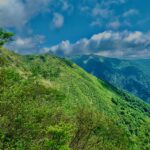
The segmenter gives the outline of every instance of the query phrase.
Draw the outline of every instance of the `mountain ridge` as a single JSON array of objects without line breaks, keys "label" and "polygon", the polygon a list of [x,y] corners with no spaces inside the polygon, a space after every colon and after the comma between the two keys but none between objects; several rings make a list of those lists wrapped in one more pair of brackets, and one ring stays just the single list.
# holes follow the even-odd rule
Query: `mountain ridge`
[{"label": "mountain ridge", "polygon": [[84,70],[68,60],[54,56],[47,55],[30,55],[22,56],[0,47],[0,82],[2,86],[0,88],[0,124],[1,128],[0,133],[0,147],[6,149],[18,148],[19,149],[42,149],[46,150],[51,149],[61,150],[59,149],[68,150],[72,149],[75,150],[79,149],[88,150],[88,149],[95,150],[101,149],[112,150],[110,149],[119,150],[137,150],[142,148],[146,150],[150,145],[148,144],[149,136],[149,130],[148,126],[150,118],[150,106],[137,98],[129,94],[123,92],[85,72]]},{"label": "mountain ridge", "polygon": [[83,68],[88,72],[94,75],[99,78],[101,78],[111,84],[119,88],[127,91],[143,99],[147,102],[150,102],[150,76],[149,77],[150,71],[149,67],[150,63],[150,60],[148,59],[129,60],[125,60],[112,58],[103,57],[95,55],[82,55],[84,56],[79,56],[73,57],[70,59],[79,65],[79,66]]}]

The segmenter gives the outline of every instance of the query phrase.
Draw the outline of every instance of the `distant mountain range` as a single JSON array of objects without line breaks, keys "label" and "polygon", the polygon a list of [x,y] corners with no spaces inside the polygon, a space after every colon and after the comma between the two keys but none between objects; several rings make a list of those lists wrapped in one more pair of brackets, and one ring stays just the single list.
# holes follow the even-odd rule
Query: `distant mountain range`
[{"label": "distant mountain range", "polygon": [[97,77],[106,81],[118,88],[125,90],[139,97],[145,101],[146,102],[150,103],[150,59],[132,60],[124,60],[112,58],[108,58],[100,56],[94,55],[82,55],[84,56],[80,56],[72,57],[71,60],[73,61],[88,72],[96,76]]}]

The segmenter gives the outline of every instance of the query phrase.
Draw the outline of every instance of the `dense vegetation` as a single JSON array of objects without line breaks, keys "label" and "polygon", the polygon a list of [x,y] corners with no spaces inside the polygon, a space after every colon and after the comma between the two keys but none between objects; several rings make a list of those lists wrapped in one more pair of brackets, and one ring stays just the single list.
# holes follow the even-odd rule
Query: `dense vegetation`
[{"label": "dense vegetation", "polygon": [[21,56],[0,47],[0,149],[5,150],[42,150],[102,150],[150,150],[150,106],[137,98],[120,91],[100,80],[85,72],[79,67],[67,60],[53,56],[45,55],[39,55]]},{"label": "dense vegetation", "polygon": [[81,56],[73,57],[72,60],[87,71],[87,72],[91,73],[97,77],[102,79],[119,88],[127,91],[139,97],[145,101],[149,103],[150,103],[150,59],[136,60],[124,60],[111,58],[107,58],[99,56],[93,55],[83,55],[85,56]]}]

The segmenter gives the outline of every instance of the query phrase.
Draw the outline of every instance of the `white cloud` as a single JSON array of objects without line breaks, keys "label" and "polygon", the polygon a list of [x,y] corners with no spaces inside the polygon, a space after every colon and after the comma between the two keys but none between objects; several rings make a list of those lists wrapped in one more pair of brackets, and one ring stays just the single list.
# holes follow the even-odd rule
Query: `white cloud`
[{"label": "white cloud", "polygon": [[33,0],[1,0],[0,3],[0,26],[5,27],[14,27],[18,28],[21,27],[30,20],[33,16],[38,14],[39,13],[43,11],[47,11],[49,6],[48,4],[52,1],[50,0],[36,0],[36,2]]},{"label": "white cloud", "polygon": [[[68,0],[58,0],[56,4],[56,1],[54,0],[15,0],[0,0],[0,26],[3,27],[13,27],[17,28],[22,27],[32,18],[40,13],[50,13],[52,14],[57,10],[69,12],[69,10],[72,10],[72,6],[69,2]],[[63,21],[63,17],[57,14],[55,14],[55,18],[60,21],[56,22],[56,26],[60,26],[61,25]]]},{"label": "white cloud", "polygon": [[103,18],[105,18],[109,17],[109,15],[113,12],[111,11],[110,10],[106,8],[101,8],[98,4],[92,11],[92,15],[95,16],[99,17],[97,16],[99,16]]},{"label": "white cloud", "polygon": [[106,30],[107,29],[115,29],[113,30],[119,29],[120,26],[125,27],[129,27],[131,26],[130,22],[132,21],[124,18],[125,16],[127,17],[130,15],[136,15],[139,13],[138,10],[134,9],[130,9],[126,12],[122,13],[123,14],[118,13],[116,7],[121,7],[129,0],[100,0],[102,1],[96,0],[87,0],[89,1],[84,0],[84,2],[81,2],[80,6],[79,7],[80,11],[82,15],[86,15],[91,18],[91,24],[90,22],[91,27],[102,27]]},{"label": "white cloud", "polygon": [[22,2],[18,0],[1,0],[0,3],[0,26],[5,27],[14,27],[12,26],[18,27],[24,24],[27,20],[27,16],[25,12],[25,8]]},{"label": "white cloud", "polygon": [[130,42],[138,41],[136,42],[138,42],[142,40],[142,36],[143,36],[142,32],[138,31],[137,31],[133,33],[130,33],[125,39],[125,41]]},{"label": "white cloud", "polygon": [[94,20],[93,23],[92,21],[90,25],[93,27],[97,26],[100,27],[102,26],[102,24],[100,20],[98,19]]},{"label": "white cloud", "polygon": [[[106,29],[114,29],[114,30],[118,29],[121,25],[122,24],[120,20],[123,17],[115,11],[116,10],[112,8],[115,6],[120,6],[124,4],[128,0],[104,0],[100,1],[96,0],[92,1],[93,0],[89,0],[88,3],[85,0],[84,3],[81,3],[79,8],[81,12],[82,15],[85,14],[89,17],[91,17],[91,24],[90,22],[91,27],[102,27]],[[123,23],[124,27],[125,26],[127,25]]]},{"label": "white cloud", "polygon": [[138,15],[139,13],[139,11],[135,9],[129,9],[128,11],[124,12],[123,16],[126,17],[133,16],[134,15]]},{"label": "white cloud", "polygon": [[69,0],[60,0],[60,4],[63,11],[72,11],[73,10],[73,6],[70,2],[69,4]]},{"label": "white cloud", "polygon": [[91,37],[91,40],[96,41],[106,40],[111,38],[112,34],[111,32],[101,32],[103,33],[96,34]]},{"label": "white cloud", "polygon": [[107,6],[108,7],[112,5],[113,4],[118,5],[126,3],[128,0],[103,0],[101,4]]},{"label": "white cloud", "polygon": [[63,41],[59,44],[46,49],[46,52],[52,52],[57,55],[62,55],[66,56],[70,55],[87,54],[96,54],[111,57],[136,58],[134,57],[140,58],[145,57],[150,57],[150,41],[149,36],[150,38],[150,32],[146,33],[141,32],[139,31],[131,32],[127,31],[119,32],[110,31],[107,31],[93,35],[90,39],[82,39],[74,43],[70,43],[69,41]]},{"label": "white cloud", "polygon": [[52,24],[54,28],[61,28],[62,27],[64,23],[64,19],[63,15],[62,15],[59,13],[54,13],[53,16]]},{"label": "white cloud", "polygon": [[[51,48],[51,52],[53,53],[57,53],[58,52],[61,54],[63,51],[63,55],[68,55],[70,53],[71,45],[69,41],[62,41],[59,45],[53,46]],[[47,50],[49,51],[48,48]],[[61,51],[59,51],[59,50],[60,50]]]},{"label": "white cloud", "polygon": [[118,29],[121,25],[122,24],[118,21],[112,21],[114,22],[110,22],[108,25],[109,28],[114,29]]},{"label": "white cloud", "polygon": [[35,35],[37,36],[29,37],[15,37],[14,41],[6,45],[6,47],[18,53],[28,54],[35,53],[39,52],[41,48],[42,43],[43,44],[45,37],[40,35]]}]

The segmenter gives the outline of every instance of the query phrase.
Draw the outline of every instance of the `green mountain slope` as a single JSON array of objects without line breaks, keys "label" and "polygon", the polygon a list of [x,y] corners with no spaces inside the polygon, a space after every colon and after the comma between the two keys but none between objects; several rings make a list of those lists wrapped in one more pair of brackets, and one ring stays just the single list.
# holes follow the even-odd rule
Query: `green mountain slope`
[{"label": "green mountain slope", "polygon": [[93,55],[84,55],[86,56],[81,56],[73,57],[72,60],[87,71],[87,72],[91,73],[97,77],[102,79],[119,88],[127,91],[139,97],[145,101],[149,103],[150,103],[150,66],[150,61],[149,59],[141,60],[123,60],[111,58],[107,58],[99,56]]},{"label": "green mountain slope", "polygon": [[29,149],[34,150],[86,150],[142,150],[140,149],[146,150],[150,148],[150,106],[137,98],[120,91],[87,73],[76,65],[67,60],[53,56],[45,55],[39,55],[21,56],[0,47],[0,128],[0,146],[2,150],[6,149],[10,150],[14,149],[21,150]]}]

